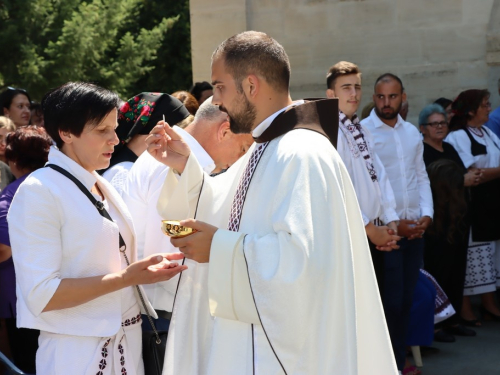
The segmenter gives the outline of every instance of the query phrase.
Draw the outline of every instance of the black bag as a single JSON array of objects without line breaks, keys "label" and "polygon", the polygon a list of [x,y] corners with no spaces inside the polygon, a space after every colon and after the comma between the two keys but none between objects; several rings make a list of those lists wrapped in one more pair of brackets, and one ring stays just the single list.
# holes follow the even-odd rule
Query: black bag
[{"label": "black bag", "polygon": [[143,359],[144,365],[145,375],[161,375],[163,370],[164,360],[166,349],[166,343],[167,339],[168,331],[157,331],[160,339],[161,340],[159,344],[157,342],[157,336],[154,331],[142,331],[142,337]]}]

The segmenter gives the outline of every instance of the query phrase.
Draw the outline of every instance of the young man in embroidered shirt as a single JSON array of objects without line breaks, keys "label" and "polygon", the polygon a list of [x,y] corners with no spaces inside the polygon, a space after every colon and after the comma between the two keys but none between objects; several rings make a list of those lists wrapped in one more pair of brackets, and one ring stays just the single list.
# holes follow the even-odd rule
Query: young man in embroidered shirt
[{"label": "young man in embroidered shirt", "polygon": [[400,219],[398,234],[404,238],[398,242],[399,249],[384,254],[385,271],[382,298],[387,322],[394,352],[399,370],[403,370],[406,352],[406,340],[412,299],[423,257],[423,234],[432,221],[433,205],[431,189],[423,158],[423,145],[420,134],[415,126],[403,120],[399,114],[402,104],[407,99],[401,80],[393,74],[387,73],[376,79],[373,98],[375,105],[369,116],[360,123],[372,133],[374,148],[383,164],[392,187],[396,201],[396,211]]},{"label": "young man in embroidered shirt", "polygon": [[360,125],[356,112],[359,106],[362,94],[361,79],[361,73],[357,65],[350,62],[342,61],[331,66],[327,74],[327,84],[326,97],[331,98],[337,97],[339,101],[339,128],[337,144],[337,150],[347,169],[353,183],[361,210],[367,236],[369,240],[370,250],[380,292],[383,279],[384,255],[382,251],[388,251],[399,248],[396,243],[400,239],[397,235],[398,216],[395,211],[396,205],[394,195],[383,166],[374,150],[370,133]]}]

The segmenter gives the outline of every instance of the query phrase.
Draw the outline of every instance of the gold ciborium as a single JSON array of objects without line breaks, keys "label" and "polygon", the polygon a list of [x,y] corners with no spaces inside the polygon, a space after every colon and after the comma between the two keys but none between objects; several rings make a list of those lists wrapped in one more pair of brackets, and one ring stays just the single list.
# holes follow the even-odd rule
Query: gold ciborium
[{"label": "gold ciborium", "polygon": [[178,220],[162,220],[162,229],[163,233],[170,237],[179,238],[185,237],[192,234],[196,232],[196,230],[180,225],[180,221]]}]

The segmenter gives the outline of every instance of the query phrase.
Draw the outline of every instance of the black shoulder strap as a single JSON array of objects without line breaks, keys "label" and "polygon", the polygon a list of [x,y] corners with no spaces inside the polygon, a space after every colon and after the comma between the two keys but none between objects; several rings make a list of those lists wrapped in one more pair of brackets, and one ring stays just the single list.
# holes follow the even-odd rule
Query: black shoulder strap
[{"label": "black shoulder strap", "polygon": [[[113,221],[109,214],[106,210],[103,203],[97,200],[92,194],[81,182],[65,169],[59,166],[52,164],[47,164],[44,166],[55,170],[62,174],[75,183],[80,190],[85,194],[96,208],[100,215],[109,220]],[[126,245],[120,233],[119,234],[119,243],[120,251],[125,251]]]}]

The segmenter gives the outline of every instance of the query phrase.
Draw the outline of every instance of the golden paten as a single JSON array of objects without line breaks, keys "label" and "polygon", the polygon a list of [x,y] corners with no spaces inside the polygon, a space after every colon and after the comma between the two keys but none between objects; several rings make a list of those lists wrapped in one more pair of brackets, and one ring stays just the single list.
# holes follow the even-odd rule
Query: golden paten
[{"label": "golden paten", "polygon": [[180,221],[178,220],[162,220],[162,232],[168,236],[176,238],[181,238],[187,236],[196,232],[196,230],[180,225]]}]

